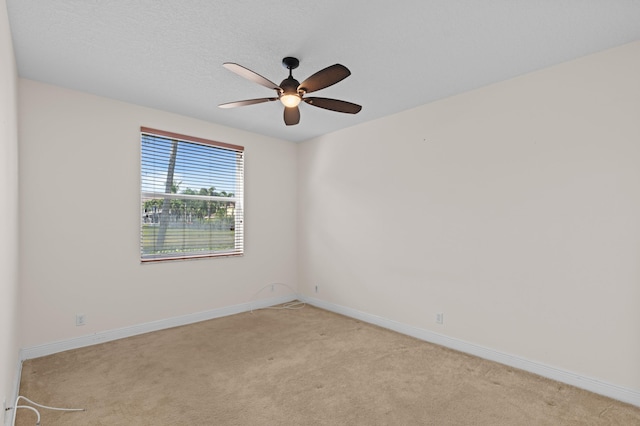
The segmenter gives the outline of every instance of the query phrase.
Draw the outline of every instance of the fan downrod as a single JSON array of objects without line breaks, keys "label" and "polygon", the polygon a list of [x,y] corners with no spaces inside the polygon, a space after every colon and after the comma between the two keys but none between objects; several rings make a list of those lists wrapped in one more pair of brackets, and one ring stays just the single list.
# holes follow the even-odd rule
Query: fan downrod
[{"label": "fan downrod", "polygon": [[289,70],[291,70],[296,69],[299,65],[299,61],[297,58],[291,57],[284,57],[282,61],[282,65]]}]

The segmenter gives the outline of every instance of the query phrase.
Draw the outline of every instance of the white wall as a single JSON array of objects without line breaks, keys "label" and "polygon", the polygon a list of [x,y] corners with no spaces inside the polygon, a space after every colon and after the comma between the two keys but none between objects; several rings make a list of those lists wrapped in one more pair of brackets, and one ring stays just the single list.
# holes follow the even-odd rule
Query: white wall
[{"label": "white wall", "polygon": [[[18,364],[17,320],[18,296],[18,152],[17,121],[17,77],[15,61],[10,32],[5,0],[0,0],[0,184],[3,199],[0,210],[0,376],[0,403],[7,401],[7,405],[11,406],[16,378],[16,368]],[[4,413],[0,413],[0,424],[3,420]]]},{"label": "white wall", "polygon": [[[115,101],[28,80],[19,79],[21,259],[21,347],[30,347],[71,338],[248,302],[261,287],[274,282],[296,286],[296,166],[296,145],[164,112]],[[246,158],[245,206],[245,255],[241,257],[145,264],[139,262],[139,196],[140,125],[245,146]],[[261,293],[258,298],[275,297],[289,293],[288,289],[278,286],[275,292]],[[87,314],[87,326],[75,327],[75,313]]]},{"label": "white wall", "polygon": [[[335,304],[431,331],[640,392],[640,119],[640,41],[301,143],[298,153],[298,212],[299,278],[301,293]],[[435,324],[436,313],[444,313],[444,325]]]}]

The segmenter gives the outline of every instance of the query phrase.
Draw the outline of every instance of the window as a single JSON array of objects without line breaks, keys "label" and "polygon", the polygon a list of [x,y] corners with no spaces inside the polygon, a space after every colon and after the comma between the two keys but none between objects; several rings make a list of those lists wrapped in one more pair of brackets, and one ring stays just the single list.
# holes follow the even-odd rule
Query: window
[{"label": "window", "polygon": [[244,147],[238,146],[142,127],[141,132],[141,204],[140,249],[142,262],[205,257],[237,255],[243,254],[243,221]]}]

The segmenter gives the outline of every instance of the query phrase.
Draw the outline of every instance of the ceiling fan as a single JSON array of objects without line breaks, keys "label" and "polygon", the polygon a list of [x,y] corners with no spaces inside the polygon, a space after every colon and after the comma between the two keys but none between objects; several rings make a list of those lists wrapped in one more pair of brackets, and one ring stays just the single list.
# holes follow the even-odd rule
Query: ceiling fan
[{"label": "ceiling fan", "polygon": [[283,66],[289,70],[289,76],[278,85],[258,74],[238,64],[229,62],[222,64],[225,68],[249,80],[276,91],[277,97],[260,98],[220,104],[219,108],[232,108],[279,100],[284,106],[284,121],[287,126],[299,124],[300,118],[300,112],[298,106],[301,101],[316,107],[338,112],[354,114],[358,113],[362,107],[353,103],[334,99],[318,97],[305,97],[306,94],[331,86],[348,77],[351,73],[346,67],[340,64],[333,65],[316,72],[301,83],[292,77],[292,70],[299,66],[299,60],[293,57],[285,57],[282,61]]}]

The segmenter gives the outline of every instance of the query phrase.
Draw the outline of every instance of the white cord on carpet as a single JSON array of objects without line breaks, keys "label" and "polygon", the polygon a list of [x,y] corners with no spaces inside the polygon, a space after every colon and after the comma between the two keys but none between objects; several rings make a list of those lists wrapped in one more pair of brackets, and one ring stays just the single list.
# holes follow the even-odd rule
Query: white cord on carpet
[{"label": "white cord on carpet", "polygon": [[[307,303],[297,300],[293,300],[295,301],[288,302],[281,305],[262,308],[256,309],[255,310],[267,309],[276,310],[290,310],[301,309],[305,307]],[[250,299],[250,312],[252,315],[254,311],[252,303],[253,299],[264,290],[267,288],[277,285],[286,286],[297,298],[297,292],[293,288],[288,285],[284,283],[271,283],[264,286],[255,293]]]},{"label": "white cord on carpet", "polygon": [[65,408],[53,407],[40,404],[33,401],[21,395],[19,395],[16,399],[14,406],[14,410],[12,422],[12,426],[15,426],[16,417],[17,409],[22,408],[29,409],[35,412],[37,416],[36,426],[39,426],[41,418],[39,411],[35,408],[27,405],[18,405],[19,400],[23,399],[36,406],[41,408],[58,411],[87,411],[83,408]]}]

